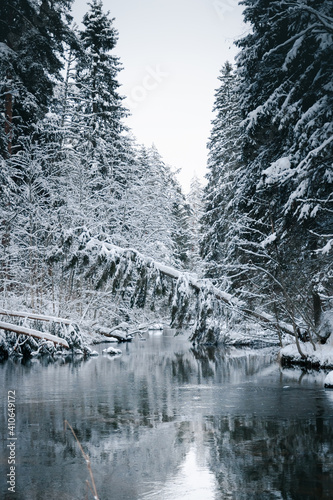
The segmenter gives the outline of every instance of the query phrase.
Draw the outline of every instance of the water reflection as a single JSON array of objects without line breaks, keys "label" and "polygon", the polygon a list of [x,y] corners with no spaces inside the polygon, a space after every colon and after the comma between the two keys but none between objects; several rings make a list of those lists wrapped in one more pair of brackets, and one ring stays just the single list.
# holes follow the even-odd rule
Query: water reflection
[{"label": "water reflection", "polygon": [[227,498],[226,492],[232,499],[237,491],[236,497],[240,499],[275,498],[293,498],[312,499],[331,498],[332,492],[332,456],[333,451],[331,422],[323,420],[322,415],[317,415],[316,419],[292,420],[263,420],[253,416],[216,419],[212,419],[211,442],[211,467],[217,477],[222,498]]},{"label": "water reflection", "polygon": [[[117,360],[107,356],[85,360],[48,362],[34,360],[27,363],[9,361],[0,365],[0,378],[6,393],[1,395],[3,409],[8,390],[17,390],[17,500],[85,498],[85,482],[89,475],[79,448],[69,431],[64,432],[63,423],[65,419],[71,423],[84,449],[90,457],[97,487],[101,500],[192,499],[323,499],[332,497],[333,485],[333,403],[330,392],[322,390],[324,374],[316,376],[302,375],[301,371],[281,370],[276,362],[276,352],[271,349],[193,350],[186,339],[151,335],[145,343],[137,341],[122,347],[123,353]],[[5,480],[7,465],[5,459],[1,464],[0,497],[6,500],[15,498],[6,488]],[[6,414],[4,410],[0,415],[1,430],[6,429]],[[5,451],[7,435],[3,433],[2,444]]]},{"label": "water reflection", "polygon": [[152,489],[140,497],[140,500],[160,499],[169,500],[180,498],[184,500],[215,500],[216,480],[212,472],[207,468],[206,464],[205,449],[198,449],[198,446],[192,445],[182,463],[178,468],[177,472],[166,480],[165,484],[148,482],[146,485]]}]

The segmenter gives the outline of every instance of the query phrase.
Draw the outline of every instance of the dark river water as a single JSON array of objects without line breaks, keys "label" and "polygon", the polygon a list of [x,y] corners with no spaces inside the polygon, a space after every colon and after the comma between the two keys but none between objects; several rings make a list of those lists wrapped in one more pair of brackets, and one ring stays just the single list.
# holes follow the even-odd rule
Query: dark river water
[{"label": "dark river water", "polygon": [[[100,353],[106,345],[97,346],[101,356],[93,359],[51,363],[35,360],[26,362],[10,360],[0,364],[1,396],[1,443],[0,498],[4,500],[59,500],[94,499],[86,484],[90,477],[87,466],[77,443],[69,430],[64,431],[65,419],[72,425],[84,450],[89,456],[98,494],[100,500],[134,500],[301,499],[333,499],[333,391],[323,389],[324,374],[305,374],[298,370],[282,370],[276,360],[276,350],[269,348],[258,350],[231,348],[227,349],[194,351],[185,337],[173,337],[171,332],[162,335],[150,334],[146,341],[134,340],[131,344],[121,345],[122,355],[114,358]],[[7,391],[15,391],[15,441],[8,439]],[[7,475],[9,471],[8,458],[11,450],[7,443],[15,443],[15,493],[8,490]]]}]

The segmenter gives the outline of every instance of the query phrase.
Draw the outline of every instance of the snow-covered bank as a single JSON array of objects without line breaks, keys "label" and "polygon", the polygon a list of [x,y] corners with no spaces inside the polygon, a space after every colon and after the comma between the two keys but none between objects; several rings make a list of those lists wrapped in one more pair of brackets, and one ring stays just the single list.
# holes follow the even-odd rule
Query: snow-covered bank
[{"label": "snow-covered bank", "polygon": [[233,324],[231,328],[226,325],[225,324],[221,330],[221,339],[223,339],[223,344],[242,347],[243,346],[256,347],[275,346],[279,346],[279,339],[278,334],[274,331],[266,329],[254,322],[249,320],[248,320],[238,324]]},{"label": "snow-covered bank", "polygon": [[[67,320],[61,321],[61,318],[50,318],[46,316],[33,317],[27,313],[17,314],[8,313],[5,317],[6,321],[0,323],[0,360],[7,359],[10,357],[35,357],[40,355],[59,356],[73,355],[88,356],[93,355],[93,351],[89,346],[90,342],[86,335],[81,331],[77,325],[71,323]],[[4,313],[2,310],[2,317]]]},{"label": "snow-covered bank", "polygon": [[[25,312],[15,312],[0,310],[0,317],[6,320],[0,323],[0,360],[16,357],[34,358],[45,355],[56,359],[67,356],[88,357],[98,354],[92,349],[94,344],[114,342],[129,342],[136,334],[140,339],[146,334],[154,332],[162,333],[166,324],[148,322],[135,325],[131,322],[122,322],[112,326],[104,326],[100,324],[86,322],[81,328],[70,320]],[[284,341],[290,343],[283,348],[279,348],[279,336],[270,330],[266,330],[251,321],[245,321],[228,327],[225,324],[221,331],[221,341],[211,346],[214,350],[218,345],[260,348],[275,346],[279,351],[279,358],[283,366],[296,366],[309,369],[333,369],[333,339],[329,338],[326,344],[315,344],[299,341],[299,350],[291,336],[284,336]],[[121,355],[121,351],[110,347],[102,352],[114,355]],[[190,331],[182,332],[186,337],[190,337]]]},{"label": "snow-covered bank", "polygon": [[296,344],[290,344],[282,348],[280,352],[280,358],[282,366],[291,366],[295,365],[307,368],[325,369],[332,368],[333,370],[333,346],[331,343],[323,344],[315,344],[315,349],[310,342],[300,342],[300,347],[304,357],[300,353],[297,348]]},{"label": "snow-covered bank", "polygon": [[140,338],[144,332],[148,330],[150,323],[140,325],[132,329],[130,324],[124,322],[112,327],[106,327],[99,325],[92,325],[88,322],[81,327],[67,319],[27,312],[6,310],[0,309],[0,317],[6,321],[0,322],[0,361],[12,357],[21,357],[30,358],[40,356],[50,356],[56,359],[62,356],[88,357],[98,355],[91,347],[95,344],[113,342],[130,342],[136,333]]}]

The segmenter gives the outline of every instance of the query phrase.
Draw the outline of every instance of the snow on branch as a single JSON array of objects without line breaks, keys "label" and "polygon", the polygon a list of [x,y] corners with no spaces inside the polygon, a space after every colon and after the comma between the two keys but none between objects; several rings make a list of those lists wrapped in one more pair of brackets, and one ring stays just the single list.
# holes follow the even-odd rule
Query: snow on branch
[{"label": "snow on branch", "polygon": [[12,56],[16,56],[16,54],[14,50],[9,47],[6,43],[2,42],[0,42],[0,55],[3,59],[4,58],[9,55]]},{"label": "snow on branch", "polygon": [[4,322],[0,322],[0,329],[13,332],[19,334],[25,335],[53,342],[54,344],[58,344],[67,348],[70,348],[66,340],[51,334],[20,326]]},{"label": "snow on branch", "polygon": [[3,315],[23,318],[39,320],[40,321],[44,321],[58,323],[62,323],[67,325],[71,325],[73,322],[67,319],[50,316],[43,315],[31,313],[16,311],[12,311],[1,309],[0,310],[0,315]]},{"label": "snow on branch", "polygon": [[283,157],[270,164],[270,166],[262,172],[262,177],[258,185],[258,189],[264,184],[268,185],[277,183],[278,182],[284,182],[289,179],[292,174],[293,176],[293,171],[291,167],[290,157]]},{"label": "snow on branch", "polygon": [[333,33],[333,18],[322,13],[308,5],[304,4],[304,2],[285,2],[286,5],[295,9],[295,11],[301,10],[309,12],[309,13],[314,15],[321,24],[328,32]]},{"label": "snow on branch", "polygon": [[[144,304],[149,282],[160,282],[163,275],[176,281],[176,285],[173,290],[173,298],[171,302],[172,314],[172,326],[181,327],[185,321],[192,318],[195,322],[191,340],[200,343],[211,343],[218,341],[220,334],[220,325],[223,314],[221,303],[247,317],[251,317],[271,328],[295,336],[295,330],[293,326],[283,322],[278,322],[275,317],[264,312],[259,312],[248,309],[242,301],[232,295],[217,288],[208,279],[200,280],[191,275],[156,261],[131,248],[124,248],[93,238],[88,241],[84,251],[95,255],[96,261],[89,259],[90,265],[87,275],[103,280],[113,278],[113,289],[116,294],[129,284],[129,278],[136,280],[134,288],[134,298],[143,297]],[[192,309],[196,312],[191,316]],[[132,275],[135,270],[136,276]]]},{"label": "snow on branch", "polygon": [[333,239],[330,239],[325,245],[324,247],[315,251],[315,253],[320,254],[320,253],[325,255],[326,254],[327,254],[332,250],[333,246]]},{"label": "snow on branch", "polygon": [[208,287],[211,292],[219,299],[231,305],[241,305],[241,301],[230,294],[212,286],[208,280],[198,280],[189,274],[187,273],[181,272],[172,267],[168,266],[142,254],[136,250],[131,248],[124,248],[108,243],[100,241],[96,239],[92,239],[87,245],[87,249],[100,249],[99,253],[103,256],[112,258],[117,257],[124,257],[129,260],[134,261],[142,267],[143,266],[158,271],[162,274],[175,280],[184,279],[186,278],[188,285],[198,291],[204,288]]},{"label": "snow on branch", "polygon": [[333,140],[333,136],[329,136],[322,144],[316,148],[312,149],[302,161],[297,165],[296,169],[298,172],[302,172],[304,165],[313,157],[319,156],[317,155],[322,152],[322,150],[326,148]]},{"label": "snow on branch", "polygon": [[[299,13],[300,11],[304,11],[309,13],[313,15],[317,19],[313,23],[281,44],[276,46],[267,52],[264,56],[264,59],[268,57],[272,54],[278,51],[282,48],[294,42],[299,41],[300,44],[308,32],[314,32],[315,29],[324,29],[324,31],[328,33],[333,34],[333,18],[328,16],[309,6],[304,4],[303,2],[285,2],[283,3],[288,9],[281,12],[280,16],[286,16],[290,17],[291,13]],[[297,47],[297,42],[294,47],[296,49]]]},{"label": "snow on branch", "polygon": [[265,53],[264,58],[268,57],[272,54],[278,51],[282,48],[288,45],[302,37],[304,37],[305,34],[310,31],[314,31],[312,30],[321,26],[317,23],[314,23],[295,35],[289,38],[288,40],[277,46],[276,46],[267,52]]}]

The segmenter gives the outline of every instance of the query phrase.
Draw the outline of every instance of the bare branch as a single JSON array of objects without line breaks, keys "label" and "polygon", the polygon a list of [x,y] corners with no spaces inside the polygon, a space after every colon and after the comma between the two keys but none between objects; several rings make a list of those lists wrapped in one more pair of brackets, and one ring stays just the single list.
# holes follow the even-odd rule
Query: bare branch
[{"label": "bare branch", "polygon": [[99,500],[99,498],[97,492],[93,474],[92,472],[90,460],[88,456],[84,451],[80,442],[76,435],[75,431],[74,430],[67,420],[64,420],[64,427],[66,432],[67,428],[68,427],[69,427],[73,435],[79,446],[81,452],[86,462],[89,472],[91,480],[91,486],[88,480],[87,483],[88,486],[92,492],[95,500]]}]

